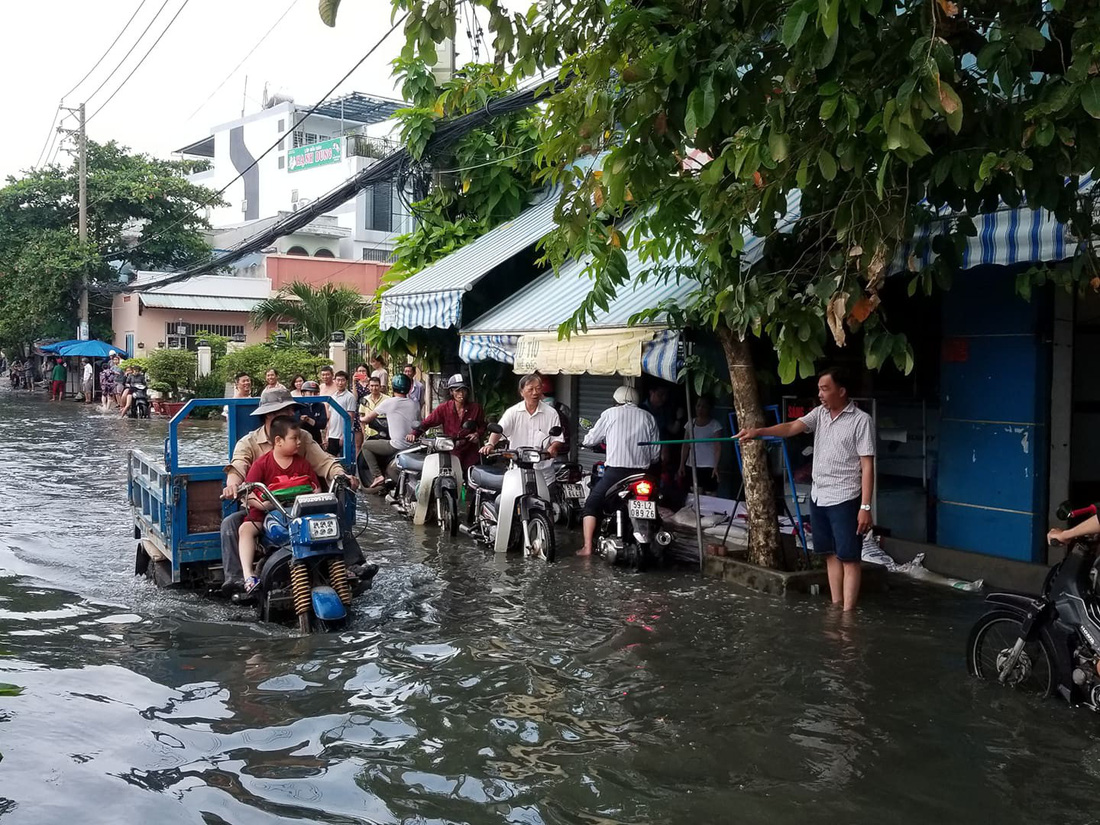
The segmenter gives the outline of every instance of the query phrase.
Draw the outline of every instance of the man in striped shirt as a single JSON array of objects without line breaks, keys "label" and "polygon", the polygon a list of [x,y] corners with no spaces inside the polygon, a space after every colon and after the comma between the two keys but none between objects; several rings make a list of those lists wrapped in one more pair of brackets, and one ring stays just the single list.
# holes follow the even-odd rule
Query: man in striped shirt
[{"label": "man in striped shirt", "polygon": [[577,555],[586,556],[591,554],[604,498],[608,489],[628,476],[647,471],[660,457],[660,446],[639,446],[639,442],[658,441],[660,436],[656,420],[652,414],[638,407],[638,393],[633,387],[623,386],[615,390],[614,399],[617,406],[604,411],[583,441],[584,446],[591,447],[606,444],[606,457],[604,474],[590,492],[583,509],[583,527],[584,545]]},{"label": "man in striped shirt", "polygon": [[807,432],[814,434],[811,500],[811,523],[815,554],[825,555],[832,602],[849,611],[855,608],[860,588],[862,537],[872,526],[871,508],[875,446],[873,424],[869,415],[860,409],[849,398],[846,380],[837,369],[827,369],[818,376],[818,395],[821,405],[797,420],[769,427],[742,429],[735,437],[743,441],[759,437],[773,436],[785,438]]}]

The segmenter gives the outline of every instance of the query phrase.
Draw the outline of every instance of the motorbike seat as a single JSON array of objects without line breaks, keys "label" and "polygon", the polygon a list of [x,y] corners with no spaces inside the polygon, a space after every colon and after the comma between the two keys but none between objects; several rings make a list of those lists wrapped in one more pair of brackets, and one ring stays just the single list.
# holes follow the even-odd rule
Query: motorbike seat
[{"label": "motorbike seat", "polygon": [[469,470],[469,481],[472,486],[495,491],[502,490],[505,472],[505,468],[485,465],[472,465]]},{"label": "motorbike seat", "polygon": [[405,453],[399,454],[396,458],[396,464],[400,469],[418,473],[422,473],[425,459],[424,453],[416,452],[418,453]]}]

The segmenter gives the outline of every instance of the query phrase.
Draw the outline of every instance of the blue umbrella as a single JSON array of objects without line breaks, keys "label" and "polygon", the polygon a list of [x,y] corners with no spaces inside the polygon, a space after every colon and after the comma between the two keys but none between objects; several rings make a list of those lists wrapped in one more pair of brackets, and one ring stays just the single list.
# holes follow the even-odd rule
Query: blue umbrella
[{"label": "blue umbrella", "polygon": [[54,345],[56,354],[66,357],[107,358],[115,354],[125,357],[129,357],[125,349],[97,340],[84,340],[86,341],[64,342],[60,345]]},{"label": "blue umbrella", "polygon": [[79,339],[72,339],[61,341],[39,347],[42,352],[58,354],[61,348],[84,342]]}]

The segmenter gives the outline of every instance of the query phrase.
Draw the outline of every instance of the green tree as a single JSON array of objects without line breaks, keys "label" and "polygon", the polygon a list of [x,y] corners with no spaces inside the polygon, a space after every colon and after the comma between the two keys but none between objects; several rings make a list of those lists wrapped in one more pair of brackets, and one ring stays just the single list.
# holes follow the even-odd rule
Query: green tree
[{"label": "green tree", "polygon": [[[75,165],[43,167],[12,179],[0,190],[0,345],[22,345],[40,335],[53,333],[71,338],[76,324],[76,303],[81,282],[86,275],[95,290],[107,290],[120,279],[116,267],[125,264],[144,270],[170,269],[208,257],[211,251],[203,233],[210,228],[203,215],[203,207],[223,205],[213,192],[184,179],[192,166],[186,162],[165,161],[131,153],[115,143],[95,144],[88,145],[88,243],[82,246],[77,240],[77,181]],[[94,326],[109,328],[109,300],[102,296],[93,297]]]},{"label": "green tree", "polygon": [[295,281],[275,296],[261,302],[252,310],[252,323],[257,327],[272,321],[287,321],[295,324],[291,338],[318,352],[326,349],[333,333],[349,331],[365,314],[367,309],[362,295],[351,287],[329,284],[316,288],[304,282]]},{"label": "green tree", "polygon": [[188,350],[168,349],[155,349],[147,357],[147,376],[150,381],[167,386],[170,393],[178,394],[180,390],[193,388],[197,375],[197,353]]},{"label": "green tree", "polygon": [[[551,257],[591,253],[594,291],[562,334],[579,327],[628,280],[623,249],[637,246],[645,258],[682,263],[657,266],[649,278],[688,278],[699,284],[693,299],[671,310],[677,323],[709,323],[723,342],[740,422],[748,427],[763,424],[748,338],[758,335],[777,349],[782,380],[811,375],[828,335],[843,345],[847,330],[861,329],[867,365],[911,369],[913,352],[903,337],[891,331],[879,291],[893,261],[901,254],[912,292],[947,284],[974,223],[965,216],[1023,202],[1050,210],[1084,239],[1072,267],[1051,271],[1038,267],[1021,280],[1021,289],[1047,279],[1079,284],[1095,277],[1092,205],[1078,199],[1078,181],[1094,169],[1100,146],[1100,4],[1062,0],[778,0],[652,0],[576,0],[566,4],[533,2],[526,12],[509,12],[499,0],[476,0],[488,10],[498,63],[518,78],[549,69],[567,85],[544,103],[541,153],[565,161],[596,151],[608,152],[601,175],[565,176],[561,228],[550,245]],[[776,565],[778,542],[773,500],[760,444],[745,449],[751,559]],[[449,33],[448,0],[395,0],[394,7],[407,10],[407,43],[422,52]],[[936,221],[946,230],[932,244],[934,262],[923,268],[907,246],[917,227]],[[751,268],[741,261],[745,233],[766,239],[763,257]],[[788,203],[800,192],[800,218],[787,222]],[[695,168],[686,161],[696,149],[704,153]],[[339,2],[328,0],[321,11],[332,16]]]},{"label": "green tree", "polygon": [[311,380],[317,380],[319,369],[323,366],[330,363],[327,358],[296,347],[274,347],[267,344],[255,344],[226,354],[219,362],[215,374],[224,382],[232,381],[238,373],[245,372],[251,376],[254,388],[263,388],[267,369],[274,367],[285,382],[289,382],[295,375],[300,373]]},{"label": "green tree", "polygon": [[[432,170],[420,169],[412,177],[422,196],[411,207],[417,221],[414,229],[396,240],[394,265],[384,276],[378,295],[501,223],[514,218],[528,205],[537,183],[538,112],[522,112],[490,120],[484,127],[471,130],[444,151],[432,157]],[[427,63],[408,48],[393,64],[402,81],[403,96],[413,105],[398,112],[405,144],[418,159],[438,120],[456,117],[483,109],[488,101],[514,90],[514,81],[488,64],[467,64],[448,82],[438,86]],[[408,353],[421,357],[453,348],[454,342],[438,330],[380,330],[376,312],[363,320],[357,331],[373,349],[400,355]]]}]

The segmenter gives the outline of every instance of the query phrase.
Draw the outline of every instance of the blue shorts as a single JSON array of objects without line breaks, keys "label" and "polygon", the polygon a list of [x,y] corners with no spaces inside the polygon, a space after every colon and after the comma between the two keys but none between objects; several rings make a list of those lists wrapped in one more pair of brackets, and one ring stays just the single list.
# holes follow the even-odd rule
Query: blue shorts
[{"label": "blue shorts", "polygon": [[861,562],[863,537],[858,533],[858,518],[860,510],[861,497],[857,497],[846,502],[829,506],[819,506],[811,500],[810,508],[812,535],[815,555],[834,555],[843,562]]}]

